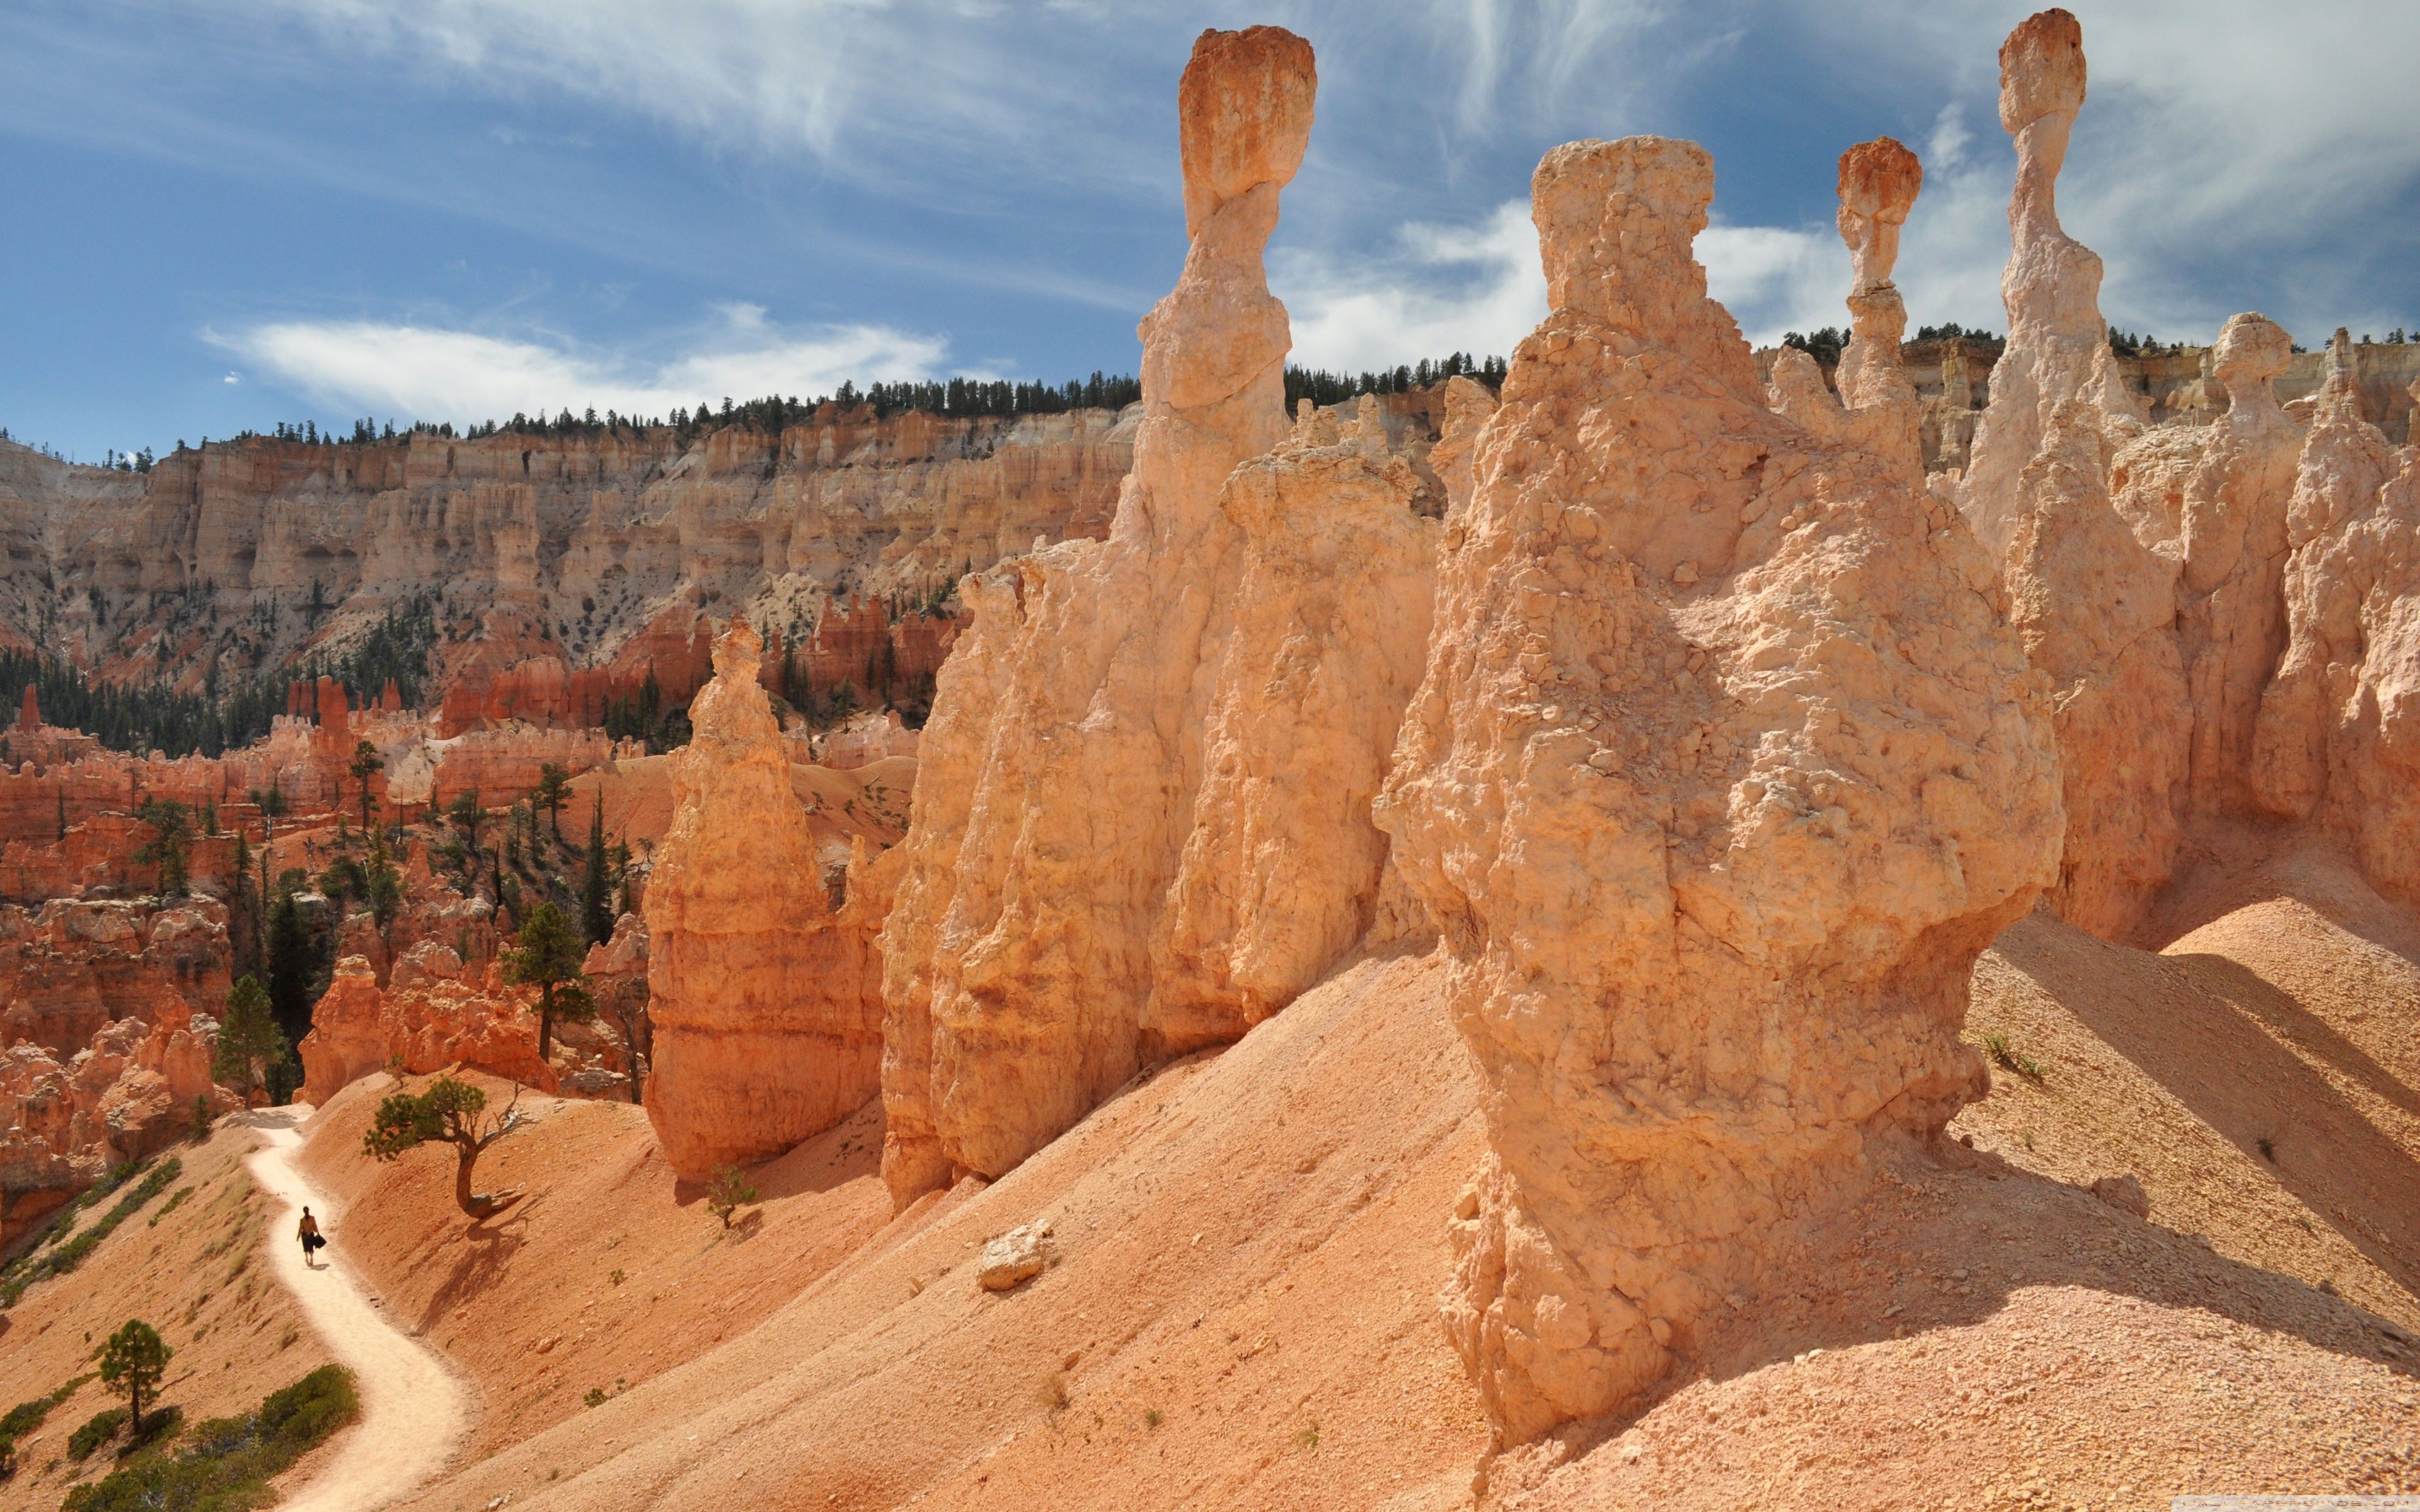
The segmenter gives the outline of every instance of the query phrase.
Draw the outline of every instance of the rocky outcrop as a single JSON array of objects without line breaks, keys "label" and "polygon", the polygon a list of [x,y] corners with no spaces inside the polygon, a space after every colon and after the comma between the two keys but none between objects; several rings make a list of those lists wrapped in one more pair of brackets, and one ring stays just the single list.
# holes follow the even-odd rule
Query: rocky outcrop
[{"label": "rocky outcrop", "polygon": [[2097,417],[2139,421],[2142,407],[2112,353],[2097,299],[2103,271],[2100,257],[2066,235],[2057,222],[2055,193],[2073,123],[2086,97],[2086,67],[2079,22],[2064,9],[2047,9],[2015,28],[2001,48],[2000,120],[2016,143],[2019,165],[2009,214],[2014,248],[2001,283],[2009,327],[2006,347],[1990,376],[1990,404],[1976,424],[1970,464],[1955,492],[1977,534],[1996,556],[2010,553],[2024,505],[2022,473],[2042,449],[2061,405],[2079,400]]},{"label": "rocky outcrop", "polygon": [[1838,225],[1853,259],[1853,288],[1848,300],[1853,336],[1842,354],[1837,377],[1839,396],[1859,442],[1921,477],[1921,409],[1916,390],[1901,368],[1901,340],[1907,321],[1904,302],[1892,280],[1903,224],[1920,191],[1923,172],[1915,154],[1895,139],[1885,137],[1852,147],[1839,159]]},{"label": "rocky outcrop", "polygon": [[1228,599],[1243,548],[1240,529],[1217,502],[1229,473],[1287,434],[1281,369],[1290,340],[1285,309],[1267,290],[1261,255],[1308,142],[1316,76],[1309,44],[1275,27],[1202,34],[1180,83],[1180,140],[1189,247],[1178,285],[1141,321],[1143,414],[1109,538],[1039,549],[965,590],[976,616],[958,651],[988,686],[945,668],[924,739],[900,910],[884,934],[891,1044],[886,1052],[887,1176],[902,1199],[956,1169],[999,1176],[1080,1118],[1139,1068],[1157,918],[1180,865],[1205,765],[1204,727],[1233,618]]},{"label": "rocky outcrop", "polygon": [[[594,1039],[607,1064],[601,1070],[619,1078],[618,1092],[638,1102],[651,1057],[652,1020],[648,1012],[649,991],[648,980],[650,940],[643,914],[624,913],[608,941],[591,946],[582,967],[598,1012],[594,1026],[564,1026],[558,1034],[569,1043],[576,1029]],[[592,1077],[597,1073],[584,1071],[574,1075]]]},{"label": "rocky outcrop", "polygon": [[644,1098],[670,1165],[684,1179],[704,1180],[721,1164],[749,1162],[781,1151],[845,1119],[877,1091],[883,1015],[868,931],[837,929],[811,826],[792,787],[790,758],[759,677],[761,640],[744,621],[737,621],[714,645],[716,674],[690,708],[694,737],[675,761],[676,810],[644,891],[654,1057]]},{"label": "rocky outcrop", "polygon": [[156,1153],[194,1130],[197,1107],[209,1119],[241,1107],[240,1099],[212,1082],[210,1072],[216,1039],[216,1020],[172,1004],[156,1023],[128,1016],[99,1026],[85,1046],[67,1056],[21,1040],[0,1055],[0,1249],[115,1166]]},{"label": "rocky outcrop", "polygon": [[2002,560],[2012,613],[2033,664],[2050,676],[2056,718],[2068,830],[2053,905],[2069,920],[2108,938],[2127,935],[2171,876],[2183,838],[2193,721],[2177,630],[2177,564],[2133,531],[2111,495],[2111,460],[2141,430],[2140,404],[2116,365],[2097,302],[2102,262],[2058,228],[2054,188],[2086,85],[2080,26],[2065,10],[2046,10],[2020,24],[2001,49],[2001,121],[2016,139],[2020,162],[2009,213],[2014,247],[2002,284],[2011,331],[1973,441],[1973,465],[1954,491],[1978,535]]},{"label": "rocky outcrop", "polygon": [[535,1053],[538,1026],[534,989],[505,986],[492,965],[464,980],[464,965],[449,947],[425,941],[404,953],[382,990],[368,958],[348,954],[337,962],[329,988],[314,1007],[311,1028],[297,1047],[305,1075],[299,1100],[320,1106],[350,1082],[396,1064],[414,1075],[464,1066],[551,1092],[558,1089],[558,1073]]},{"label": "rocky outcrop", "polygon": [[1389,845],[1369,815],[1388,764],[1402,713],[1425,662],[1439,524],[1415,511],[1422,485],[1409,462],[1388,452],[1372,399],[1350,428],[1308,406],[1289,440],[1233,471],[1218,499],[1244,543],[1228,639],[1202,733],[1202,775],[1187,840],[1153,943],[1152,991],[1141,1019],[1143,1057],[1155,1060],[1234,1040],[1311,986],[1371,928]]},{"label": "rocky outcrop", "polygon": [[[2283,575],[2288,554],[2287,510],[2304,429],[2283,411],[2273,386],[2291,355],[2288,334],[2262,316],[2248,314],[2230,318],[2211,354],[2216,417],[2202,425],[2156,427],[2120,449],[2109,463],[2112,503],[2139,544],[2161,558],[2172,574],[2178,647],[2191,709],[2187,810],[2195,816],[2243,812],[2255,806],[2248,780],[2255,727],[2262,693],[2286,646]],[[2166,711],[2154,711],[2155,723],[2170,724]]]},{"label": "rocky outcrop", "polygon": [[1748,1292],[1785,1234],[1856,1186],[1869,1140],[1937,1128],[1983,1081],[1978,1057],[1957,1039],[1975,956],[2054,876],[2061,821],[2048,707],[1996,601],[1991,563],[1951,511],[1927,498],[1903,459],[1822,437],[1761,404],[1755,361],[1690,253],[1714,192],[1711,159],[1694,144],[1638,137],[1558,147],[1538,168],[1532,199],[1553,313],[1523,344],[1478,445],[1475,494],[1444,559],[1428,665],[1376,814],[1404,879],[1435,917],[1451,970],[1451,1011],[1482,1072],[1491,1158],[1459,1211],[1447,1325],[1509,1439],[1620,1407],[1666,1372],[1727,1298]]},{"label": "rocky outcrop", "polygon": [[2288,646],[2259,706],[2253,752],[2251,787],[2267,811],[2290,820],[2315,820],[2350,842],[2374,885],[2409,904],[2420,906],[2420,447],[2392,448],[2381,432],[2363,418],[2346,333],[2339,330],[2331,349],[2333,365],[2300,459],[2286,519],[2290,553],[2283,572]]},{"label": "rocky outcrop", "polygon": [[2104,937],[2125,937],[2172,874],[2182,840],[2192,717],[2176,634],[2175,563],[2144,547],[2118,515],[2110,498],[2104,434],[2080,400],[2062,405],[2019,482],[2022,501],[2007,571],[2011,611],[2032,663],[2053,682],[2068,831],[2052,903],[2066,919]]},{"label": "rocky outcrop", "polygon": [[155,902],[58,899],[33,909],[0,905],[0,1042],[30,1041],[55,1056],[71,1056],[106,1024],[126,1018],[147,1023],[184,1023],[196,1013],[214,1013],[231,986],[226,909],[215,900],[194,897],[163,905]]}]

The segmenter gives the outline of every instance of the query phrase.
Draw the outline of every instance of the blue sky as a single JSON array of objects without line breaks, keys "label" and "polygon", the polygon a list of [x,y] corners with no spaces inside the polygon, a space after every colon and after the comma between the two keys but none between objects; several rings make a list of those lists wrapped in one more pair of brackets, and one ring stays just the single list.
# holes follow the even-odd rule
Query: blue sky
[{"label": "blue sky", "polygon": [[[1841,320],[1848,265],[1831,224],[1837,153],[1884,132],[1916,147],[1928,169],[1898,272],[1915,320],[1999,326],[2010,151],[1994,116],[1996,42],[2029,7],[1858,0],[1154,4],[692,0],[0,0],[0,196],[13,222],[0,251],[0,426],[83,457],[309,418],[478,419],[542,406],[642,410],[875,378],[973,373],[1049,379],[1137,366],[1134,322],[1172,280],[1184,249],[1173,122],[1175,79],[1200,28],[1274,21],[1311,38],[1322,70],[1318,126],[1271,251],[1272,282],[1294,312],[1297,360],[1347,368],[1510,347],[1544,309],[1525,188],[1539,154],[1565,139],[1652,131],[1700,140],[1717,158],[1716,225],[1699,243],[1715,286],[1754,339]],[[2260,308],[2314,346],[2335,326],[2420,329],[2420,130],[2411,112],[2420,4],[2130,0],[2079,6],[2093,78],[2060,196],[2068,227],[2108,260],[2103,309],[2120,326],[2203,340],[2234,310]]]}]

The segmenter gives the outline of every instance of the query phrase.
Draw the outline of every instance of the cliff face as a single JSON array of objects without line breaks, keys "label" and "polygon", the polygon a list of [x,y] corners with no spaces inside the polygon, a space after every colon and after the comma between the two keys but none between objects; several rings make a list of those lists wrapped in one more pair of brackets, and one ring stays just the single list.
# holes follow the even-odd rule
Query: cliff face
[{"label": "cliff face", "polygon": [[831,590],[918,595],[1034,542],[1100,534],[1131,459],[1134,418],[1102,410],[1014,417],[947,418],[827,409],[776,434],[726,426],[684,443],[671,428],[557,437],[499,435],[474,440],[423,435],[367,444],[317,444],[256,439],[173,453],[144,475],[70,466],[0,441],[0,534],[9,554],[0,579],[0,643],[63,648],[85,667],[197,687],[214,666],[231,684],[309,646],[341,644],[418,594],[440,601],[452,635],[509,639],[478,618],[501,608],[521,636],[550,639],[574,665],[602,667],[675,602],[685,640],[701,605],[720,615],[745,605],[758,621],[782,627],[806,619]]}]

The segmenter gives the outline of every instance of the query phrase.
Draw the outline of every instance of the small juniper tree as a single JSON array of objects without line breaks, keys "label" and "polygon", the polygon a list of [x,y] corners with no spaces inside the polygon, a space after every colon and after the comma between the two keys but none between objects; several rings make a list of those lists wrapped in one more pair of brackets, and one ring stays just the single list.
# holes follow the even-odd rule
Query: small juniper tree
[{"label": "small juniper tree", "polygon": [[508,981],[540,988],[538,1057],[543,1061],[550,1056],[552,1027],[556,1021],[585,1022],[595,1017],[596,1005],[582,970],[586,947],[553,903],[544,901],[532,909],[519,929],[517,947],[504,952],[504,975]]},{"label": "small juniper tree", "polygon": [[426,1143],[451,1143],[457,1151],[456,1199],[462,1211],[474,1220],[485,1220],[520,1198],[516,1188],[482,1194],[472,1191],[473,1171],[478,1155],[525,1122],[518,1108],[519,1085],[505,1110],[495,1116],[486,1114],[487,1096],[481,1089],[448,1076],[442,1076],[417,1094],[401,1089],[382,1100],[364,1138],[365,1151],[380,1161],[391,1161]]},{"label": "small juniper tree", "polygon": [[269,1070],[288,1058],[290,1045],[272,1014],[269,995],[255,977],[248,974],[239,980],[225,999],[225,1014],[220,1025],[212,1071],[213,1078],[248,1100],[255,1091],[266,1088]]},{"label": "small juniper tree", "polygon": [[98,1351],[101,1378],[105,1385],[123,1392],[128,1396],[131,1430],[139,1442],[143,1429],[143,1409],[147,1397],[154,1397],[172,1352],[150,1325],[136,1319],[124,1324]]},{"label": "small juniper tree", "polygon": [[729,1229],[737,1209],[757,1202],[759,1193],[738,1165],[726,1164],[719,1166],[712,1173],[706,1199],[709,1210],[719,1217],[723,1227]]}]

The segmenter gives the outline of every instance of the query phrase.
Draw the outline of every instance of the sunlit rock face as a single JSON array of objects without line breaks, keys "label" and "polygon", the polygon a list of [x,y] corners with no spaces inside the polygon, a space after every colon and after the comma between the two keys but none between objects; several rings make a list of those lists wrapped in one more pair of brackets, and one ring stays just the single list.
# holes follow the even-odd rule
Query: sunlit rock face
[{"label": "sunlit rock face", "polygon": [[774,1154],[844,1119],[877,1091],[882,1019],[866,942],[834,927],[833,909],[807,815],[792,789],[790,754],[758,678],[761,641],[745,621],[737,621],[715,641],[715,675],[690,707],[693,736],[675,764],[675,815],[655,860],[644,896],[654,1057],[644,1098],[670,1165],[683,1179],[705,1180],[719,1165]]},{"label": "sunlit rock face", "polygon": [[1979,1064],[1957,1039],[1975,956],[2054,879],[2062,821],[2048,705],[2002,610],[1991,562],[1952,510],[1927,498],[1903,457],[1818,433],[1764,404],[1750,352],[1690,253],[1714,193],[1712,160],[1692,143],[1635,138],[1560,147],[1540,164],[1532,195],[1553,313],[1517,349],[1501,400],[1477,437],[1471,501],[1448,533],[1427,667],[1376,812],[1404,879],[1435,918],[1451,970],[1451,1010],[1482,1071],[1491,1157],[1455,1222],[1460,1262],[1446,1303],[1448,1326],[1509,1439],[1619,1407],[1668,1371],[1726,1294],[1750,1283],[1789,1230],[1857,1186],[1868,1140],[1937,1127],[1982,1085]]},{"label": "sunlit rock face", "polygon": [[2395,448],[2363,417],[2345,331],[2336,332],[2329,372],[2301,458],[2286,517],[2289,551],[2283,576],[2288,644],[2257,717],[2251,769],[2253,790],[2267,811],[2292,820],[2314,819],[2350,842],[2366,872],[2382,892],[2420,906],[2420,446]]},{"label": "sunlit rock face", "polygon": [[1975,430],[1969,466],[1957,493],[1978,536],[1996,556],[2009,553],[2023,507],[2021,474],[2041,449],[2061,404],[2080,400],[2100,417],[2121,422],[2139,422],[2143,410],[2108,345],[2108,328],[2097,302],[2103,270],[2100,257],[2064,233],[2055,211],[2055,186],[2076,116],[2085,100],[2086,72],[2080,23],[2066,10],[2049,9],[2032,16],[2013,31],[2000,49],[2000,120],[2016,143],[2018,169],[2009,214],[2014,248],[2001,283],[2009,329],[2005,350],[1991,374],[1991,399]]},{"label": "sunlit rock face", "polygon": [[1229,473],[1287,435],[1281,371],[1290,338],[1284,307],[1267,291],[1261,255],[1309,140],[1316,79],[1310,45],[1276,27],[1202,35],[1180,84],[1180,131],[1189,247],[1178,285],[1142,320],[1144,415],[1109,538],[1049,547],[1005,564],[966,590],[976,620],[941,679],[924,743],[898,908],[886,931],[888,1176],[903,1198],[960,1170],[1000,1175],[1079,1119],[1140,1067],[1156,926],[1184,854],[1207,759],[1204,732],[1234,621],[1233,593],[1246,560],[1246,531],[1218,502]]}]

